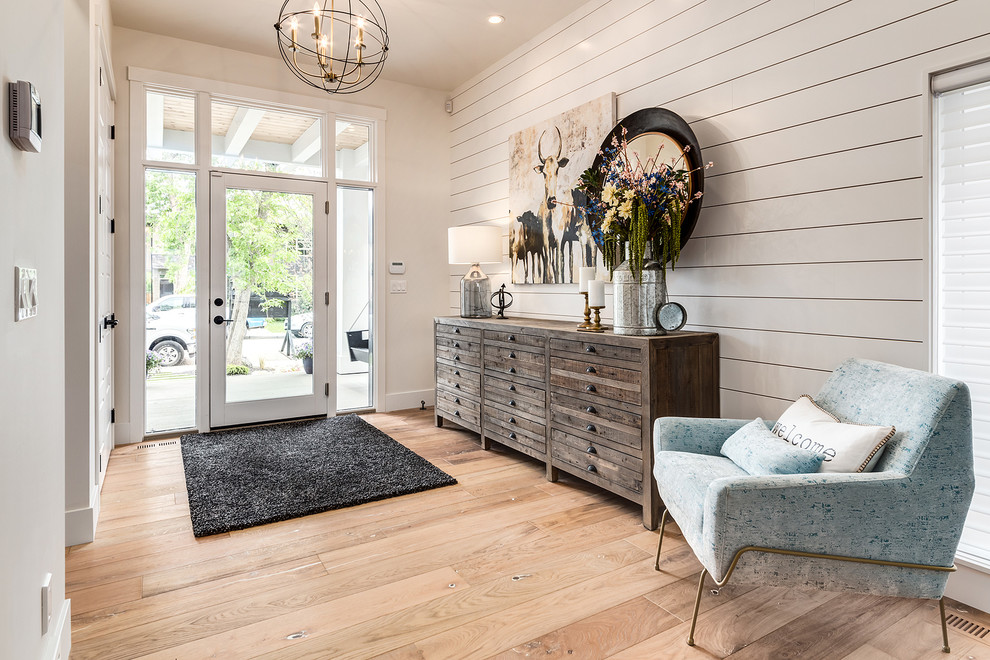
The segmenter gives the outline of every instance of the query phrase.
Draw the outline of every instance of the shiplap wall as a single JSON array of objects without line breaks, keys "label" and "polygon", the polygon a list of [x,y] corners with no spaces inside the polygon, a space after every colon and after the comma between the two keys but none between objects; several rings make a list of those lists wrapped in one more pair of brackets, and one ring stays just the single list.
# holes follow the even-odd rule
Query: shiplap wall
[{"label": "shiplap wall", "polygon": [[[990,57],[990,1],[977,0],[594,0],[454,92],[451,131],[451,225],[498,223],[508,232],[508,138],[512,133],[614,90],[619,118],[648,105],[669,108],[686,118],[699,138],[705,161],[712,160],[701,219],[669,281],[670,296],[687,307],[690,329],[720,332],[722,415],[729,417],[777,416],[798,394],[816,391],[832,369],[845,357],[860,356],[927,370],[929,362],[930,73]],[[504,281],[516,299],[509,315],[577,319],[583,306],[574,286],[508,285],[508,256],[502,265],[484,266],[496,287]],[[464,269],[454,266],[450,278],[450,311],[458,314],[458,283]]]}]

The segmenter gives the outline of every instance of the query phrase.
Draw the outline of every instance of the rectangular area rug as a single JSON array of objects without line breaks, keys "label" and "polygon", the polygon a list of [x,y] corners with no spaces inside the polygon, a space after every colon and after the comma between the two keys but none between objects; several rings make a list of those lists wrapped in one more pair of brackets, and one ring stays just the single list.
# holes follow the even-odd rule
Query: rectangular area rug
[{"label": "rectangular area rug", "polygon": [[193,530],[195,537],[211,535],[455,484],[455,479],[356,415],[181,436],[181,448]]}]

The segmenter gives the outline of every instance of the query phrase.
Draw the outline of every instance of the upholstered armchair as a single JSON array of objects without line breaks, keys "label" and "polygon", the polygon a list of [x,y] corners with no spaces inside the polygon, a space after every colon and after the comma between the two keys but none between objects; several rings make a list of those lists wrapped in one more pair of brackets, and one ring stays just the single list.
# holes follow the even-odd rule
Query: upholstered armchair
[{"label": "upholstered armchair", "polygon": [[853,358],[836,368],[814,400],[843,422],[897,427],[873,472],[751,476],[719,453],[725,439],[751,420],[662,418],[654,424],[655,476],[664,505],[657,556],[657,570],[661,570],[660,553],[666,521],[671,516],[703,566],[688,642],[692,646],[699,607],[707,575],[720,587],[730,580],[768,586],[788,586],[940,600],[944,651],[949,651],[942,597],[974,489],[971,397],[965,384],[925,372]]}]

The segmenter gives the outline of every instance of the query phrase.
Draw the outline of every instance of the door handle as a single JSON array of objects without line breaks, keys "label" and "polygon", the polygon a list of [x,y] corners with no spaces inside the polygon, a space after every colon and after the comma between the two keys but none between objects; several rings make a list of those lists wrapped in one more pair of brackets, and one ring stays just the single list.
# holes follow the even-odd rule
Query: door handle
[{"label": "door handle", "polygon": [[233,322],[233,319],[225,319],[222,315],[218,315],[213,318],[213,322],[217,325],[222,325],[225,323],[229,323]]},{"label": "door handle", "polygon": [[120,321],[115,318],[115,314],[111,314],[103,319],[103,329],[112,329],[116,328]]}]

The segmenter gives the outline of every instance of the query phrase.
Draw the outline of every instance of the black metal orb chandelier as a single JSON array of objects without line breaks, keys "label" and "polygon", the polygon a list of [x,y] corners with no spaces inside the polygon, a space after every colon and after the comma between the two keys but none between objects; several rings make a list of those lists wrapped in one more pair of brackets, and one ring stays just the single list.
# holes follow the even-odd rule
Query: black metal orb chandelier
[{"label": "black metal orb chandelier", "polygon": [[388,37],[385,17],[377,0],[318,0],[311,6],[307,7],[308,0],[285,0],[275,27],[279,50],[283,60],[295,76],[307,84],[330,93],[346,94],[361,91],[373,83],[381,73],[388,53]]}]

